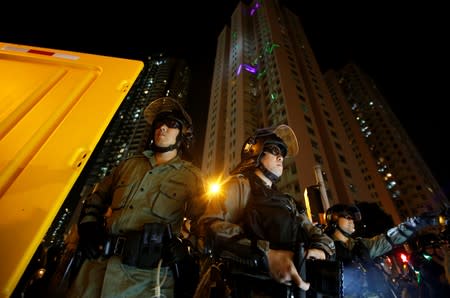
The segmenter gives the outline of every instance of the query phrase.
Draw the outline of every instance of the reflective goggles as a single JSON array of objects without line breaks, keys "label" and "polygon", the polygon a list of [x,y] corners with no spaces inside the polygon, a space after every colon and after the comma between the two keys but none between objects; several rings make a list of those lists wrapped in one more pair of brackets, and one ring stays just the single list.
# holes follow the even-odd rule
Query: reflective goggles
[{"label": "reflective goggles", "polygon": [[154,127],[157,129],[164,125],[165,125],[169,128],[176,128],[180,129],[182,128],[182,124],[178,121],[174,119],[166,118],[167,119],[162,119],[156,120]]},{"label": "reflective goggles", "polygon": [[285,157],[286,154],[276,145],[272,144],[270,144],[265,146],[264,145],[263,151],[266,152],[270,153],[275,156],[280,156]]}]

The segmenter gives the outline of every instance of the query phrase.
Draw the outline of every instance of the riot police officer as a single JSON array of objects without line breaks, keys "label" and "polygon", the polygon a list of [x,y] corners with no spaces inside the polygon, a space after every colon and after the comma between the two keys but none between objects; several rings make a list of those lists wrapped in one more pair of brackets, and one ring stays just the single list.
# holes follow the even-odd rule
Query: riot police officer
[{"label": "riot police officer", "polygon": [[185,247],[178,237],[185,219],[191,220],[191,232],[195,235],[197,230],[196,221],[203,212],[205,206],[203,180],[200,170],[189,162],[181,158],[181,151],[188,147],[192,139],[192,122],[190,117],[175,99],[164,97],[152,101],[144,111],[144,115],[150,126],[150,149],[123,161],[114,169],[112,173],[100,182],[93,192],[86,200],[78,225],[80,239],[79,248],[87,258],[83,264],[68,297],[174,297],[175,293],[176,263],[184,259],[186,252]]},{"label": "riot police officer", "polygon": [[426,227],[439,224],[437,216],[422,216],[410,218],[397,226],[390,229],[385,233],[380,234],[371,238],[351,237],[355,230],[355,223],[361,220],[361,213],[358,207],[354,205],[342,204],[335,204],[326,211],[326,223],[325,232],[334,240],[336,248],[336,258],[344,263],[344,297],[392,297],[392,290],[385,281],[384,278],[376,264],[374,259],[392,250],[395,246],[403,243],[409,239],[415,232]]},{"label": "riot police officer", "polygon": [[[294,263],[295,245],[298,240],[306,243],[307,258],[324,259],[334,254],[334,242],[310,222],[303,207],[291,195],[280,192],[275,185],[283,174],[283,159],[297,155],[298,147],[296,136],[288,125],[281,125],[275,128],[267,128],[259,129],[243,144],[241,152],[241,161],[232,172],[217,198],[212,199],[200,221],[216,243],[212,248],[212,254],[226,260],[237,261],[248,260],[249,267],[231,268],[232,274],[226,278],[232,297],[256,297],[263,294],[273,296],[281,293],[280,284],[293,284],[305,290],[309,289],[310,284],[301,278]],[[199,291],[198,297],[209,297],[207,286]]]}]

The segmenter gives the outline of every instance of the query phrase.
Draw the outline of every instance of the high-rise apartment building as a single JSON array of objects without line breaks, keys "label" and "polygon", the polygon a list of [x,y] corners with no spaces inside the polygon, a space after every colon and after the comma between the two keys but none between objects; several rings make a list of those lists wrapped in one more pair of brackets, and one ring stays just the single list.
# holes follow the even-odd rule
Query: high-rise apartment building
[{"label": "high-rise apartment building", "polygon": [[387,190],[398,212],[402,218],[414,215],[426,210],[437,210],[447,199],[430,171],[405,131],[371,78],[355,65],[349,64],[337,72],[330,70],[325,75],[325,79],[328,85],[335,106],[339,113],[340,120],[344,125],[346,133],[351,141],[350,145],[358,161],[358,170],[361,172],[373,198],[377,197],[375,183],[381,183]]},{"label": "high-rise apartment building", "polygon": [[305,189],[318,188],[323,196],[313,217],[314,222],[321,219],[316,215],[335,203],[376,203],[398,223],[406,217],[438,206],[443,200],[447,200],[429,171],[374,84],[354,66],[349,66],[338,72],[330,72],[325,78],[321,72],[298,17],[275,0],[256,1],[248,5],[239,2],[231,17],[230,27],[226,26],[218,37],[202,163],[202,171],[210,178],[224,177],[240,162],[241,145],[258,128],[287,124],[296,132],[301,152],[293,159],[285,159],[285,171],[278,187],[302,200]]}]

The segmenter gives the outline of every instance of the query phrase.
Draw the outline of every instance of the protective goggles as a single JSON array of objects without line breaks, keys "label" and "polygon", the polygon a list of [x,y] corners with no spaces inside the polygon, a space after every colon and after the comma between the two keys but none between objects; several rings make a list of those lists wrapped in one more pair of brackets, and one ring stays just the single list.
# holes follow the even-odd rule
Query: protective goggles
[{"label": "protective goggles", "polygon": [[168,118],[163,118],[165,119],[160,119],[156,120],[154,125],[155,129],[157,129],[164,125],[165,125],[169,128],[176,128],[180,129],[182,128],[182,124],[178,121],[174,119]]},{"label": "protective goggles", "polygon": [[352,220],[356,222],[361,220],[362,218],[359,208],[351,206],[352,207],[348,207],[347,210],[341,213],[340,216],[348,220]]},{"label": "protective goggles", "polygon": [[272,144],[269,144],[264,146],[263,151],[266,152],[270,153],[275,156],[280,156],[285,157],[286,155],[286,150],[282,150],[281,148],[276,145]]},{"label": "protective goggles", "polygon": [[350,215],[344,215],[346,216],[341,216],[344,218],[348,220],[354,220],[354,217]]}]

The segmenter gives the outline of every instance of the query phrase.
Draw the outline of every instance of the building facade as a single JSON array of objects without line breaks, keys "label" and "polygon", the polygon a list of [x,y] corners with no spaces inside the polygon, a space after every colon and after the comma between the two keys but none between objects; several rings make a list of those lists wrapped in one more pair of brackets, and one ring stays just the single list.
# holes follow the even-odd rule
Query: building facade
[{"label": "building facade", "polygon": [[346,133],[351,140],[352,151],[356,153],[358,164],[358,169],[364,176],[364,180],[369,188],[371,197],[377,198],[375,183],[387,189],[396,209],[402,218],[415,215],[425,211],[438,210],[444,202],[449,202],[440,187],[399,121],[377,88],[375,82],[365,73],[355,65],[350,64],[337,71],[330,70],[324,75],[335,105],[339,111],[340,121],[345,123]]}]

